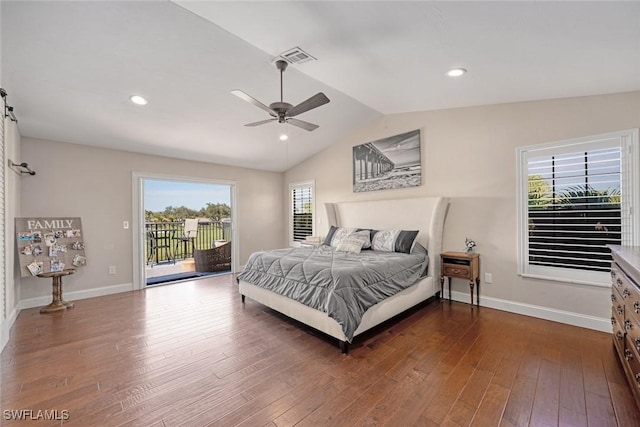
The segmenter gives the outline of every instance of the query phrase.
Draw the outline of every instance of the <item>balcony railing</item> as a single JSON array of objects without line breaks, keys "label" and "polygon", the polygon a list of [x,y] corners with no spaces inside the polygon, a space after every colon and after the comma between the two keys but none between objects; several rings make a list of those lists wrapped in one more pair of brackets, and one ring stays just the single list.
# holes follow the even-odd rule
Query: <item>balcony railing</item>
[{"label": "balcony railing", "polygon": [[164,262],[180,260],[193,257],[193,249],[209,249],[215,246],[216,241],[231,241],[231,222],[221,221],[199,222],[196,237],[193,239],[183,239],[184,235],[184,221],[177,221],[173,222],[145,222],[146,248],[146,259],[148,264],[156,264]]}]

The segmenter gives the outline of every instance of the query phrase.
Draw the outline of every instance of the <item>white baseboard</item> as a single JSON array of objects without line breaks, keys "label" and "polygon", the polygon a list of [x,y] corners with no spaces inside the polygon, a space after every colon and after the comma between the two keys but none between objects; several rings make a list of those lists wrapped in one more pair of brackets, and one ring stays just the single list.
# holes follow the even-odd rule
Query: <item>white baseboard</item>
[{"label": "white baseboard", "polygon": [[10,337],[10,331],[19,313],[19,309],[17,305],[5,320],[2,321],[0,325],[0,352],[3,350],[8,341]]},{"label": "white baseboard", "polygon": [[[511,301],[489,297],[485,297],[480,295],[480,305],[482,306],[524,315],[586,328],[611,333],[611,323],[609,318],[602,318],[556,309]],[[452,300],[465,303],[470,303],[470,294],[453,290],[451,294]],[[448,292],[445,291],[443,297],[448,298]]]},{"label": "white baseboard", "polygon": [[[64,292],[64,299],[70,301],[96,297],[129,291],[133,290],[133,283],[125,283],[127,284],[122,284],[90,289],[70,292]],[[51,301],[51,295],[45,296],[26,299],[20,301],[20,309],[24,309],[48,305]]]}]

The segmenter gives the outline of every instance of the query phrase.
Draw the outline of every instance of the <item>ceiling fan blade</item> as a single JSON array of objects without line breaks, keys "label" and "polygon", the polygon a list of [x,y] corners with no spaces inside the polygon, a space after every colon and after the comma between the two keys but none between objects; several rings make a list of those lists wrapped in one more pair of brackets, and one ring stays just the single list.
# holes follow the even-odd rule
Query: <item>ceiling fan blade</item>
[{"label": "ceiling fan blade", "polygon": [[247,124],[244,126],[253,127],[269,123],[278,119],[275,118],[271,118],[273,119],[269,119],[251,123]]},{"label": "ceiling fan blade", "polygon": [[297,119],[292,118],[288,118],[290,119],[287,119],[287,123],[301,128],[308,131],[312,131],[318,128],[319,126],[308,122]]},{"label": "ceiling fan blade", "polygon": [[321,92],[320,92],[288,110],[286,114],[289,117],[293,117],[300,114],[323,105],[331,101]]},{"label": "ceiling fan blade", "polygon": [[240,90],[232,90],[231,93],[235,95],[241,99],[254,105],[259,108],[264,110],[274,117],[278,115],[276,112],[264,104],[247,94]]}]

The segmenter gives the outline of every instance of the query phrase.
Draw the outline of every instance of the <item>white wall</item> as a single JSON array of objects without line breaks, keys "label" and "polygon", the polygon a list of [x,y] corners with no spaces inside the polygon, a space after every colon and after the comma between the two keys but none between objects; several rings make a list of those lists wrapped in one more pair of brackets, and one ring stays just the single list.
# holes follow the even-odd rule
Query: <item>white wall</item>
[{"label": "white wall", "polygon": [[[19,268],[16,255],[15,242],[15,228],[14,219],[20,216],[20,191],[22,179],[21,176],[12,171],[10,168],[6,167],[5,174],[6,191],[7,197],[5,204],[5,209],[6,221],[5,225],[6,235],[5,260],[6,276],[6,290],[7,326],[10,327],[13,323],[19,311],[20,293],[20,286],[21,282]],[[5,124],[5,142],[6,158],[18,163],[22,162],[20,155],[20,143],[21,139],[18,127],[15,122],[6,119]]]},{"label": "white wall", "polygon": [[[609,289],[540,280],[524,279],[517,274],[515,147],[597,134],[612,131],[640,127],[640,92],[617,94],[400,114],[385,116],[288,171],[285,177],[285,187],[291,182],[315,179],[318,234],[324,234],[328,228],[323,204],[327,202],[442,195],[452,198],[444,232],[444,250],[462,250],[465,237],[470,237],[478,243],[477,252],[481,254],[481,271],[493,273],[493,284],[481,284],[481,304],[585,326],[607,330],[610,313]],[[421,129],[422,145],[423,185],[412,189],[392,190],[357,194],[352,192],[352,146],[415,129]],[[469,302],[468,283],[455,279],[452,286],[458,299]]]},{"label": "white wall", "polygon": [[[7,166],[6,159],[10,159],[20,164],[20,134],[16,124],[7,118],[4,123],[4,140],[5,164],[4,170],[5,220],[5,246],[4,250],[5,256],[3,260],[6,280],[2,283],[0,291],[4,297],[6,310],[0,317],[0,352],[4,347],[9,339],[10,329],[19,312],[20,290],[19,270],[15,267],[14,226],[14,218],[20,214],[20,177]],[[2,87],[2,63],[0,59],[0,87]],[[2,5],[0,1],[0,23],[1,19]],[[2,56],[0,43],[0,58]],[[10,88],[5,88],[10,93]]]},{"label": "white wall", "polygon": [[[27,176],[22,179],[22,216],[81,216],[86,246],[87,265],[74,275],[64,279],[64,296],[91,296],[98,290],[102,293],[130,288],[133,280],[133,255],[132,228],[123,229],[122,221],[132,221],[132,172],[141,172],[210,179],[219,179],[237,182],[238,243],[241,266],[255,250],[280,247],[286,243],[286,232],[283,205],[283,174],[203,163],[29,138],[22,138],[22,157],[38,174],[34,176]],[[22,278],[21,297],[28,307],[50,296],[50,283],[41,278]],[[117,275],[108,275],[108,266],[117,266]]]}]

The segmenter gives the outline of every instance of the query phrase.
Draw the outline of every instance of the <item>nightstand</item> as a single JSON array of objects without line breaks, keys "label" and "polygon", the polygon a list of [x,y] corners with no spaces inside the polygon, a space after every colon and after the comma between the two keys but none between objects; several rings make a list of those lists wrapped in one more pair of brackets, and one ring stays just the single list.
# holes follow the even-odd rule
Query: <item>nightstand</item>
[{"label": "nightstand", "polygon": [[444,290],[444,278],[447,276],[449,288],[449,301],[451,301],[451,278],[457,278],[469,280],[471,299],[471,303],[473,306],[474,292],[474,284],[476,287],[476,305],[479,306],[480,260],[480,255],[475,253],[457,252],[446,252],[441,254],[441,274],[440,278],[441,286],[441,294]]}]

